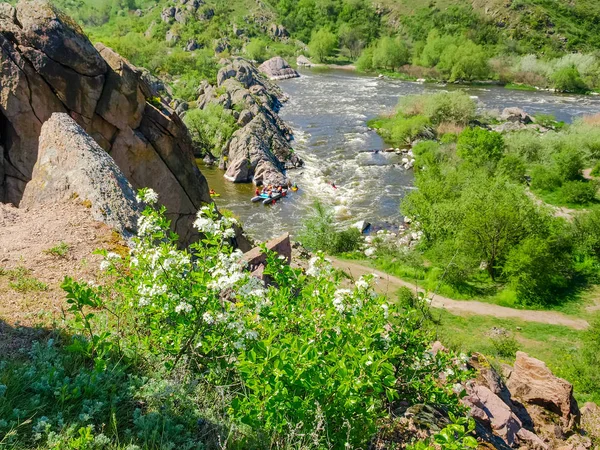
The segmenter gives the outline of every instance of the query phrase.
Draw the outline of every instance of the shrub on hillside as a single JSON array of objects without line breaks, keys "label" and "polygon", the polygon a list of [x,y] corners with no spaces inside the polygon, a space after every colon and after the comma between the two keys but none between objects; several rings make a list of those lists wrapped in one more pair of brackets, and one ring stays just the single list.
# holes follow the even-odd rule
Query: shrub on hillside
[{"label": "shrub on hillside", "polygon": [[596,199],[596,194],[599,186],[594,182],[578,180],[565,182],[562,186],[560,193],[563,202],[584,205],[591,203]]},{"label": "shrub on hillside", "polygon": [[186,125],[190,131],[194,144],[204,152],[208,152],[215,156],[219,156],[224,145],[238,128],[237,122],[231,113],[220,105],[216,104],[208,104],[205,109],[195,109],[188,111],[184,119]]},{"label": "shrub on hillside", "polygon": [[548,167],[544,165],[537,165],[532,168],[531,175],[531,187],[536,190],[551,192],[559,188],[562,184],[562,179],[553,168]]},{"label": "shrub on hillside", "polygon": [[[104,442],[148,443],[144,429],[153,435],[147,448],[158,448],[171,431],[179,430],[172,445],[184,446],[188,430],[193,430],[198,440],[220,432],[221,426],[208,423],[199,410],[202,402],[208,402],[205,385],[220,393],[217,408],[225,409],[232,426],[225,427],[224,434],[244,424],[270,448],[366,448],[379,423],[400,402],[434,404],[455,413],[462,412],[452,385],[469,377],[453,354],[429,352],[432,336],[422,325],[422,315],[374,294],[371,286],[372,276],[362,277],[342,289],[339,276],[322,256],[313,257],[306,272],[290,267],[274,254],[268,254],[265,273],[273,283],[268,287],[245,270],[241,252],[232,248],[235,220],[220,216],[211,206],[202,207],[194,224],[203,238],[186,250],[179,250],[163,208],[156,208],[157,195],[148,189],[139,192],[139,199],[149,206],[142,214],[132,253],[124,258],[107,252],[101,266],[107,273],[107,286],[99,287],[69,279],[64,282],[71,313],[75,316],[71,353],[81,355],[89,363],[73,365],[71,377],[46,362],[47,383],[26,385],[32,395],[20,395],[14,398],[29,409],[19,411],[17,418],[43,415],[49,406],[40,407],[39,400],[58,391],[64,416],[52,416],[62,427],[78,421],[98,426],[112,422],[111,434]],[[112,382],[106,386],[101,380],[114,378],[116,370],[145,369],[149,377],[162,377],[163,388],[145,385],[125,391]],[[40,426],[38,447],[49,447],[51,429]],[[180,412],[179,423],[167,423],[163,415],[169,413],[171,404]],[[16,404],[0,403],[1,417],[14,417]],[[192,395],[181,395],[178,386],[190,383]],[[251,440],[240,442],[235,448],[254,448]],[[95,386],[102,395],[88,396]],[[96,374],[88,375],[87,367],[95,367]],[[88,398],[101,400],[99,404],[85,402]],[[439,383],[444,371],[446,384]]]}]

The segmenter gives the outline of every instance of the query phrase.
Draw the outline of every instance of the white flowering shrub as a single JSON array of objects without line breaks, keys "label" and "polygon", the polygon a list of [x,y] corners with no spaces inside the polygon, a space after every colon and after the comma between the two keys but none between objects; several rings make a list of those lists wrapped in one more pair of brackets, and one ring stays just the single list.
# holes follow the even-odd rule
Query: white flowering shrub
[{"label": "white flowering shrub", "polygon": [[[282,439],[291,431],[310,436],[315,447],[339,448],[365,446],[376,430],[376,424],[400,401],[440,404],[459,412],[458,397],[452,386],[466,376],[463,370],[447,371],[453,355],[429,352],[431,337],[422,326],[423,316],[375,294],[372,288],[373,277],[364,277],[349,286],[341,286],[341,280],[322,256],[314,257],[307,272],[292,268],[274,254],[269,254],[265,273],[273,283],[268,287],[245,270],[242,254],[230,245],[235,221],[218,215],[212,207],[202,207],[194,224],[203,237],[187,251],[179,249],[162,209],[155,206],[157,199],[151,192],[141,191],[140,200],[149,205],[140,218],[139,235],[128,257],[105,253],[104,269],[111,283],[102,288],[72,281],[65,283],[81,333],[87,336],[87,354],[102,360],[117,356],[135,364],[141,360],[171,370],[185,368],[198,377],[220,386],[228,386],[231,401],[229,412],[234,419]],[[98,311],[95,316],[87,312],[90,307]]]}]

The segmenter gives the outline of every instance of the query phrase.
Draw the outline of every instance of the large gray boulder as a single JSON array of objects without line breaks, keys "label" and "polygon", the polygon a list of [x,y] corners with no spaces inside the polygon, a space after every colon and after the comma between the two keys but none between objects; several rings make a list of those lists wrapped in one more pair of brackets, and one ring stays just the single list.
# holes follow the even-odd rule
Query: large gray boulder
[{"label": "large gray boulder", "polygon": [[75,23],[44,0],[21,0],[15,8],[5,3],[0,4],[0,122],[2,129],[0,144],[3,148],[0,175],[0,201],[19,205],[27,184],[31,180],[34,166],[38,158],[38,146],[42,125],[56,112],[69,114],[104,150],[110,153],[134,188],[149,187],[158,192],[161,202],[166,206],[175,231],[180,235],[183,243],[190,243],[197,237],[192,225],[196,211],[204,204],[212,202],[206,180],[195,164],[192,140],[187,129],[179,117],[160,96],[164,91],[153,78],[101,43],[96,49]]},{"label": "large gray boulder", "polygon": [[296,78],[300,76],[298,72],[289,66],[289,64],[282,57],[276,56],[266,61],[259,66],[259,70],[267,76],[271,80],[283,80],[292,78]]},{"label": "large gray boulder", "polygon": [[66,113],[55,113],[42,127],[39,144],[38,158],[34,168],[31,181],[27,184],[21,203],[22,208],[50,207],[54,204],[77,198],[89,206],[94,218],[107,224],[124,236],[132,236],[136,231],[139,211],[133,188],[125,176],[110,156]]}]

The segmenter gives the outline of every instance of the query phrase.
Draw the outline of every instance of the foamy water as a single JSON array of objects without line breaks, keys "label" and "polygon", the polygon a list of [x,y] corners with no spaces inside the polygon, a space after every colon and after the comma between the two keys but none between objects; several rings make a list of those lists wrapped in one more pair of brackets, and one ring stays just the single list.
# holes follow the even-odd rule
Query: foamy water
[{"label": "foamy water", "polygon": [[[366,125],[367,120],[394,108],[401,96],[420,93],[462,89],[454,86],[442,86],[376,79],[342,71],[316,72],[304,70],[301,78],[281,81],[280,86],[291,97],[279,114],[294,130],[294,150],[305,160],[305,168],[287,172],[291,179],[299,184],[300,190],[272,206],[250,203],[254,188],[250,185],[234,185],[223,180],[221,170],[202,168],[211,187],[222,195],[217,200],[219,206],[230,209],[240,217],[246,230],[257,239],[266,239],[287,231],[293,234],[300,230],[304,219],[311,212],[310,205],[315,197],[330,206],[339,220],[351,223],[363,219],[379,223],[401,223],[399,205],[403,196],[412,188],[412,172],[403,169],[399,155],[371,152],[384,149],[386,145],[376,133],[369,131]],[[558,119],[570,122],[579,115],[600,112],[600,99],[596,97],[555,95],[544,92],[512,91],[493,86],[462,88],[488,109],[502,109],[509,106],[518,106],[530,113],[554,114]],[[330,185],[336,183],[337,190]]]}]

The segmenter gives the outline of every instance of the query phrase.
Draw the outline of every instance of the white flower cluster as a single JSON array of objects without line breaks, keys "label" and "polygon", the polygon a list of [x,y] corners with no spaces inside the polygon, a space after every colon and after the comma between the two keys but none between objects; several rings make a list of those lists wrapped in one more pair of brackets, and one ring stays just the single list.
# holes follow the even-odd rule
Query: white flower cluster
[{"label": "white flower cluster", "polygon": [[153,234],[161,231],[161,228],[154,217],[152,216],[141,215],[138,219],[138,236],[142,237],[145,236],[149,236]]},{"label": "white flower cluster", "polygon": [[158,202],[158,195],[155,191],[150,188],[146,188],[141,191],[136,197],[137,202],[140,203],[144,203],[150,205],[154,204]]},{"label": "white flower cluster", "polygon": [[242,261],[243,253],[238,249],[233,252],[229,255],[223,253],[219,253],[217,262],[214,267],[210,270],[213,280],[208,285],[209,289],[214,289],[220,291],[226,290],[232,288],[248,276],[242,272],[244,265]]},{"label": "white flower cluster", "polygon": [[307,276],[318,277],[325,276],[330,274],[333,270],[332,266],[331,261],[325,258],[321,255],[312,258],[309,262],[309,267],[306,272]]},{"label": "white flower cluster", "polygon": [[233,218],[222,217],[218,220],[215,220],[211,217],[214,213],[211,207],[205,206],[198,211],[197,218],[194,223],[195,228],[202,233],[220,236],[225,239],[233,238],[235,235],[234,225],[237,225],[237,220]]},{"label": "white flower cluster", "polygon": [[340,314],[345,312],[348,308],[349,304],[348,300],[352,300],[352,291],[348,289],[339,289],[335,291],[333,299],[333,304],[335,308]]},{"label": "white flower cluster", "polygon": [[121,256],[113,252],[108,252],[105,257],[103,261],[101,261],[100,266],[100,270],[104,271],[108,269],[111,265],[113,261],[117,261],[121,259]]}]

